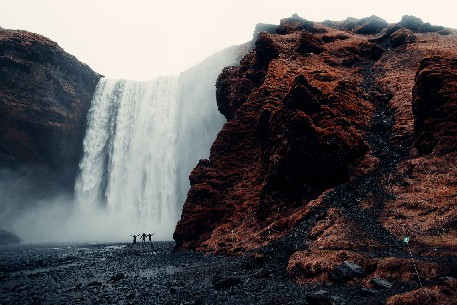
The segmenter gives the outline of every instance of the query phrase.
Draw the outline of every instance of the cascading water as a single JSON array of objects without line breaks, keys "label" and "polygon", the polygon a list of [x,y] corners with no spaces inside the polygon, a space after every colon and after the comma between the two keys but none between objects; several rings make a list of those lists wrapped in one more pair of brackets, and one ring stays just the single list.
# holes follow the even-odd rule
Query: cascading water
[{"label": "cascading water", "polygon": [[83,211],[90,213],[97,207],[105,209],[107,215],[119,220],[119,226],[133,232],[155,232],[162,237],[171,236],[171,231],[177,222],[176,189],[176,136],[177,78],[168,77],[146,82],[138,82],[121,80],[101,79],[97,87],[88,116],[86,136],[84,142],[84,156],[80,164],[81,171],[75,186],[76,199]]},{"label": "cascading water", "polygon": [[[161,77],[149,82],[141,82],[121,80],[101,79],[97,87],[88,116],[86,135],[84,141],[84,152],[75,186],[76,207],[86,232],[94,233],[93,238],[98,240],[117,239],[126,239],[131,233],[154,232],[156,239],[169,240],[171,238],[189,187],[188,175],[199,159],[208,157],[211,145],[225,120],[217,109],[214,83],[223,67],[237,63],[246,49],[242,47],[231,47],[210,57],[200,64],[182,73],[177,77]],[[77,233],[70,237],[77,238]]]}]

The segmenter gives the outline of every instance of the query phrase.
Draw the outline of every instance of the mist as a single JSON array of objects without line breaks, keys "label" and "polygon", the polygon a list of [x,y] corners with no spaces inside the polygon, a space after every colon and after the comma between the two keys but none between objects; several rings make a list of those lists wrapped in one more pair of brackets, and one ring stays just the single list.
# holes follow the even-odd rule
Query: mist
[{"label": "mist", "polygon": [[4,168],[0,169],[0,192],[1,196],[0,223],[0,229],[5,229],[16,234],[25,242],[40,242],[48,240],[58,241],[57,239],[48,237],[54,231],[58,230],[60,224],[68,218],[72,205],[72,197],[59,182],[59,178],[57,174],[45,166],[30,164],[12,168]]},{"label": "mist", "polygon": [[226,120],[217,109],[215,84],[217,77],[224,67],[238,63],[241,58],[249,49],[249,44],[230,47],[214,54],[195,66],[173,77],[159,77],[152,81],[143,82],[102,78],[99,83],[93,98],[87,119],[86,134],[83,145],[83,153],[73,191],[65,190],[59,181],[59,176],[50,170],[25,168],[21,171],[5,169],[0,176],[0,192],[6,195],[2,204],[1,227],[18,235],[26,243],[61,242],[112,242],[131,240],[131,234],[154,233],[153,240],[171,240],[190,186],[188,176],[200,159],[209,157],[210,147]]},{"label": "mist", "polygon": [[[27,168],[11,169],[0,169],[0,193],[2,197],[0,203],[0,229],[5,229],[19,236],[24,243],[71,242],[96,242],[125,241],[130,239],[132,234],[144,233],[137,230],[135,218],[129,218],[124,214],[104,208],[102,202],[96,203],[90,209],[81,209],[75,200],[73,194],[64,190],[59,184],[51,170],[41,167],[32,166]],[[154,233],[153,240],[170,240],[172,227],[168,226],[156,226],[152,225],[146,233]]]},{"label": "mist", "polygon": [[[7,229],[16,234],[26,243],[73,242],[113,242],[126,241],[130,239],[132,234],[138,234],[144,231],[134,231],[134,221],[126,218],[124,214],[112,212],[102,208],[93,208],[91,211],[78,209],[67,196],[63,195],[50,200],[38,203],[39,207],[29,209],[21,213],[16,219]],[[144,233],[154,233],[153,240],[170,240],[169,230],[161,230],[154,226],[154,229]]]}]

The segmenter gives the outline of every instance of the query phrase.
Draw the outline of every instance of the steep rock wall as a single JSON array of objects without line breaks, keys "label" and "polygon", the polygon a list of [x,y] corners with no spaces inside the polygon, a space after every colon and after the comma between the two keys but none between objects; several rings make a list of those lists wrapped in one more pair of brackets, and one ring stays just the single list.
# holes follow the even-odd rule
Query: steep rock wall
[{"label": "steep rock wall", "polygon": [[294,16],[280,21],[280,26],[265,25],[257,26],[255,47],[237,66],[227,67],[219,77],[217,84],[218,107],[228,120],[213,145],[209,159],[200,161],[190,176],[191,185],[181,218],[174,235],[178,247],[207,252],[248,255],[267,274],[280,277],[284,273],[302,286],[325,288],[308,299],[328,304],[339,304],[332,293],[340,294],[351,289],[351,299],[356,304],[386,303],[391,304],[451,304],[456,297],[457,257],[456,204],[457,192],[455,111],[457,36],[454,30],[431,25],[408,15],[396,24],[388,24],[375,17],[334,22],[313,23]]},{"label": "steep rock wall", "polygon": [[83,136],[85,131],[86,115],[97,83],[100,76],[61,48],[55,43],[42,36],[24,31],[0,29],[0,165],[4,168],[38,167],[40,172],[45,172],[56,178],[56,183],[69,190],[73,187],[74,180],[81,154]]},{"label": "steep rock wall", "polygon": [[325,190],[347,181],[362,170],[356,166],[360,163],[370,163],[369,148],[362,135],[368,127],[373,108],[360,88],[364,86],[363,67],[358,70],[347,68],[341,62],[356,58],[367,65],[384,50],[355,35],[326,45],[321,39],[329,31],[321,26],[302,24],[297,18],[283,20],[277,30],[283,34],[260,33],[255,44],[255,49],[242,60],[239,67],[227,67],[219,77],[217,84],[218,107],[228,120],[212,147],[210,160],[200,162],[190,177],[192,187],[184,207],[184,213],[175,233],[175,239],[179,246],[211,250],[243,247],[253,247],[269,242],[263,235],[272,224],[279,226],[278,231],[282,233],[293,227],[297,215],[310,200],[314,199]]}]

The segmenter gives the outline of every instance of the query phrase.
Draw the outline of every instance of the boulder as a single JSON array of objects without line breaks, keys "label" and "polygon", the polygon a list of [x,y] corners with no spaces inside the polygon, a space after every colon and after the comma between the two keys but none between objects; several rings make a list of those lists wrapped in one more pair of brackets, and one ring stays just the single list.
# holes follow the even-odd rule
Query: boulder
[{"label": "boulder", "polygon": [[392,288],[393,284],[390,282],[382,278],[372,278],[370,282],[375,288],[382,289],[388,289]]},{"label": "boulder", "polygon": [[416,42],[416,37],[412,31],[408,29],[403,28],[396,31],[391,35],[390,39],[392,47],[396,47],[407,44]]},{"label": "boulder", "polygon": [[345,260],[342,264],[338,266],[332,271],[330,275],[330,279],[337,281],[343,281],[356,277],[363,277],[365,274],[365,270],[359,265],[352,262],[346,261]]}]

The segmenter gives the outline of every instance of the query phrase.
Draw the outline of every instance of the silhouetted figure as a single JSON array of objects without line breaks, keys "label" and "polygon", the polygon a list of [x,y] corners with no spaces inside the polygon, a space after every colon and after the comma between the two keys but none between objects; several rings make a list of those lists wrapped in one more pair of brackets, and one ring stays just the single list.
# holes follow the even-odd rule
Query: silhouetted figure
[{"label": "silhouetted figure", "polygon": [[134,234],[132,235],[133,239],[133,244],[136,244],[137,240],[137,235]]},{"label": "silhouetted figure", "polygon": [[148,236],[148,239],[151,247],[151,249],[153,245],[152,244],[152,235],[154,235],[150,233],[146,236]]},{"label": "silhouetted figure", "polygon": [[141,235],[143,243],[144,244],[146,240],[146,233],[144,233]]}]

